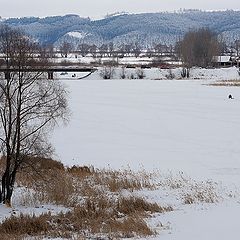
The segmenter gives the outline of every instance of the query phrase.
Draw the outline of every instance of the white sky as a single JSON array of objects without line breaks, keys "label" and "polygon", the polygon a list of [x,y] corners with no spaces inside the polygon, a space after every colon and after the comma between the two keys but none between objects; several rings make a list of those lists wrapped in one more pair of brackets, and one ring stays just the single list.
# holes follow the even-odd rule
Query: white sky
[{"label": "white sky", "polygon": [[194,8],[206,10],[223,10],[227,9],[240,10],[240,0],[199,0],[201,1],[193,0],[0,0],[0,16],[5,17],[40,16],[38,17],[57,15],[63,15],[73,13],[84,17],[101,18],[107,14],[113,13],[119,11],[124,11],[132,13],[151,12],[169,11],[178,10],[182,8],[190,9]]}]

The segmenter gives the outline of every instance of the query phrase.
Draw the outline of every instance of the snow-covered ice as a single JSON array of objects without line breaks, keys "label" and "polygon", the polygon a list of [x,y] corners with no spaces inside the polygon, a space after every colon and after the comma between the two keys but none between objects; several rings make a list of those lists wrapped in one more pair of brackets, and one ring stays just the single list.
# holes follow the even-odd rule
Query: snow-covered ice
[{"label": "snow-covered ice", "polygon": [[[143,168],[149,170],[158,169],[163,172],[183,172],[194,179],[203,180],[210,179],[226,186],[226,192],[236,191],[237,195],[233,198],[224,197],[219,199],[219,203],[186,205],[178,204],[179,199],[172,197],[174,192],[170,191],[166,194],[171,198],[166,200],[160,192],[145,192],[144,195],[160,204],[167,202],[174,205],[174,211],[158,216],[149,220],[149,224],[160,233],[151,239],[176,240],[192,239],[197,240],[210,239],[214,240],[237,239],[240,232],[238,225],[239,210],[240,168],[240,147],[240,123],[240,92],[238,87],[219,87],[207,85],[217,80],[239,79],[236,69],[231,69],[198,69],[192,70],[192,80],[172,80],[152,81],[148,79],[163,79],[168,70],[145,70],[147,80],[113,80],[99,81],[99,77],[91,76],[89,81],[64,81],[70,91],[70,105],[72,113],[69,125],[63,128],[59,128],[54,132],[53,141],[59,158],[67,165],[93,165],[97,167],[124,168],[128,166],[134,169]],[[229,94],[233,95],[234,99],[228,99]],[[176,69],[175,74],[179,74]]]},{"label": "snow-covered ice", "polygon": [[[134,170],[142,169],[159,171],[164,180],[172,176],[175,182],[181,179],[177,176],[187,176],[192,180],[180,189],[170,189],[166,186],[152,191],[145,190],[135,193],[159,204],[170,204],[175,211],[157,215],[147,221],[159,234],[147,239],[178,240],[214,240],[237,239],[240,233],[238,221],[240,210],[240,150],[239,146],[240,140],[240,92],[238,87],[220,87],[207,85],[217,80],[240,79],[236,67],[228,69],[192,69],[190,80],[165,80],[169,70],[145,69],[146,80],[117,80],[120,69],[115,72],[114,80],[100,80],[99,73],[95,73],[86,80],[77,80],[70,76],[62,75],[61,77],[69,92],[69,102],[71,113],[69,124],[65,126],[59,126],[52,135],[52,141],[56,151],[56,158],[60,160],[66,165],[91,165],[95,167],[116,169],[129,167]],[[197,203],[189,205],[184,205],[181,196],[186,191],[192,191],[192,187],[197,188],[202,185],[194,185],[196,179],[200,184],[202,180],[211,180],[219,196],[216,203]],[[12,214],[25,213],[34,213],[38,214],[48,211],[55,213],[68,210],[63,208],[49,205],[25,208],[16,204],[13,210],[0,205],[0,221]],[[175,76],[179,76],[181,70],[174,70]],[[227,99],[230,93],[235,99]],[[135,70],[127,70],[128,75]]]},{"label": "snow-covered ice", "polygon": [[[92,165],[99,167],[119,168],[129,166],[134,169],[142,167],[149,170],[154,169],[177,171],[181,171],[198,178],[208,178],[236,183],[240,173],[239,149],[240,135],[236,133],[240,132],[240,115],[239,111],[240,101],[240,93],[238,88],[230,87],[216,87],[204,85],[210,81],[200,80],[157,81],[141,80],[110,80],[106,81],[92,80],[90,81],[66,81],[70,94],[70,106],[72,113],[68,127],[59,128],[54,132],[53,141],[57,155],[66,165]],[[235,97],[232,101],[227,98],[230,93]]]},{"label": "snow-covered ice", "polygon": [[207,240],[209,239],[214,240],[237,239],[240,233],[238,220],[240,212],[240,207],[239,203],[232,202],[227,204],[213,204],[210,206],[186,206],[182,209],[174,212],[167,213],[156,219],[152,219],[152,221],[156,220],[155,224],[160,222],[163,226],[164,225],[169,227],[165,230],[160,230],[160,234],[156,237],[151,239],[172,240]]}]

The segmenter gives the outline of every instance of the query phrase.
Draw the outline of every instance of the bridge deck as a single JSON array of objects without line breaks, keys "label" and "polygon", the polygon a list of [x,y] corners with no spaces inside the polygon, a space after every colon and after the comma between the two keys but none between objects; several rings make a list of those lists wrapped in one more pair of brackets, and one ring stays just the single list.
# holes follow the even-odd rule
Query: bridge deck
[{"label": "bridge deck", "polygon": [[11,77],[11,73],[26,72],[32,73],[35,72],[39,73],[46,72],[48,75],[48,79],[54,79],[54,72],[83,72],[87,73],[86,75],[77,79],[82,79],[87,77],[97,70],[96,68],[81,67],[64,67],[60,66],[62,67],[32,67],[19,69],[17,68],[0,68],[0,72],[3,72],[5,76],[5,79],[10,79]]},{"label": "bridge deck", "polygon": [[[90,68],[84,67],[85,68],[68,67],[47,67],[37,68],[31,67],[33,68],[26,68],[20,69],[20,72],[94,72],[98,69],[94,68]],[[0,72],[19,72],[19,69],[15,68],[0,68]]]}]

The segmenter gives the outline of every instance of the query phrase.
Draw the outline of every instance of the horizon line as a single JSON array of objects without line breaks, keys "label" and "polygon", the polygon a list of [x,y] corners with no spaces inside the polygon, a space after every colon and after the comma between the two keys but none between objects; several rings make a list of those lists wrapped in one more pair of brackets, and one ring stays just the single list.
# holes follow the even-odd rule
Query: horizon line
[{"label": "horizon line", "polygon": [[153,12],[131,12],[123,11],[117,12],[107,13],[103,16],[99,17],[89,16],[81,16],[80,14],[74,13],[57,14],[48,15],[42,16],[26,15],[10,17],[4,17],[0,16],[0,20],[16,19],[29,18],[36,18],[43,19],[49,17],[62,17],[72,15],[79,16],[79,17],[88,19],[93,20],[99,20],[104,19],[110,17],[125,15],[134,15],[147,14],[174,13],[179,14],[188,12],[192,11],[193,12],[224,12],[231,11],[236,12],[240,11],[240,9],[216,9],[212,10],[204,9],[184,8],[179,8],[181,9],[173,10],[168,10]]}]

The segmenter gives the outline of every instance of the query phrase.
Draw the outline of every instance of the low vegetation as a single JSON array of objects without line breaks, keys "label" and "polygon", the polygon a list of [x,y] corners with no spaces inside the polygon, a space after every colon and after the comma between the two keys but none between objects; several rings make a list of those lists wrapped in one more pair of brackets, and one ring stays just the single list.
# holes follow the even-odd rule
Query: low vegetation
[{"label": "low vegetation", "polygon": [[162,188],[167,188],[181,200],[182,204],[187,204],[210,203],[214,203],[219,202],[222,198],[221,194],[219,193],[220,191],[220,187],[216,182],[208,181],[201,181],[199,182],[192,179],[188,177],[184,176],[185,175],[181,173],[177,175],[168,174],[170,175],[168,175],[163,177],[162,181],[158,182],[158,186]]},{"label": "low vegetation", "polygon": [[[85,167],[74,166],[70,168],[66,168],[59,162],[49,159],[33,158],[28,160],[21,170],[17,175],[17,186],[21,193],[20,200],[18,195],[18,203],[27,206],[33,207],[38,205],[51,204],[63,206],[68,210],[57,214],[51,212],[38,215],[32,215],[14,214],[0,224],[0,231],[3,237],[7,239],[23,239],[28,236],[35,237],[45,236],[46,237],[60,237],[73,239],[72,236],[78,236],[74,239],[80,239],[90,237],[104,236],[106,238],[127,238],[137,236],[145,237],[156,233],[147,225],[146,218],[155,213],[161,213],[174,210],[169,206],[161,206],[154,202],[149,202],[145,198],[136,196],[133,193],[140,190],[147,189],[154,189],[155,185],[152,181],[152,176],[143,171],[136,174],[130,170],[119,171],[94,169],[93,167]],[[5,162],[1,160],[2,168]]]},{"label": "low vegetation", "polygon": [[[1,239],[34,239],[53,238],[76,239],[113,239],[137,237],[141,237],[145,238],[157,233],[153,226],[150,226],[147,219],[157,214],[162,214],[174,210],[173,206],[167,204],[165,200],[163,205],[154,201],[154,198],[149,199],[143,196],[148,193],[155,192],[158,196],[158,200],[168,196],[175,198],[182,204],[209,203],[219,202],[220,197],[217,190],[217,184],[210,182],[198,182],[186,177],[182,174],[176,175],[169,174],[163,175],[158,172],[148,173],[143,170],[138,172],[134,172],[129,169],[120,171],[105,169],[100,170],[93,167],[82,166],[64,167],[62,163],[50,159],[32,158],[23,166],[17,175],[16,179],[18,192],[13,200],[13,204],[19,204],[26,207],[37,207],[45,205],[51,205],[62,206],[63,210],[61,212],[47,211],[34,214],[23,214],[16,211],[12,211],[12,215],[0,224]],[[0,171],[4,166],[4,158],[1,162]]]},{"label": "low vegetation", "polygon": [[208,85],[212,86],[225,86],[236,87],[240,87],[240,80],[238,79],[234,80],[223,80],[217,81]]},{"label": "low vegetation", "polygon": [[[80,237],[88,237],[102,235],[112,238],[119,238],[123,237],[125,238],[137,236],[146,236],[154,234],[154,233],[147,225],[142,215],[147,210],[150,212],[154,211],[161,212],[161,208],[154,204],[147,203],[146,201],[133,198],[131,199],[114,202],[106,197],[101,196],[94,199],[88,199],[80,205],[76,205],[70,212],[54,215],[47,213],[36,217],[35,215],[30,216],[28,215],[12,216],[3,222],[0,227],[1,233],[6,235],[25,236],[32,236],[41,235],[51,237],[59,237],[70,238],[75,234]],[[135,208],[130,210],[126,204],[131,204],[130,206]]]}]

